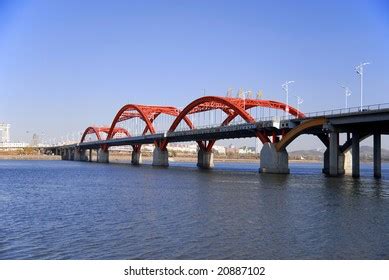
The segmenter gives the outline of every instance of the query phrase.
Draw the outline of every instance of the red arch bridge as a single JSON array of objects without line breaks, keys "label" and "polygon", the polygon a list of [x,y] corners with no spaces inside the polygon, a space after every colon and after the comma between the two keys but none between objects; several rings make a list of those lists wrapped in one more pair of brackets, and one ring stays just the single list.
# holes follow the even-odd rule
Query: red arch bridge
[{"label": "red arch bridge", "polygon": [[[98,127],[92,126],[86,128],[78,144],[44,147],[45,152],[60,155],[65,160],[92,161],[92,150],[97,150],[97,162],[104,163],[109,163],[109,148],[115,146],[132,146],[132,164],[137,165],[142,162],[141,149],[142,144],[154,144],[153,161],[154,166],[169,166],[168,143],[196,141],[198,145],[198,160],[197,164],[199,168],[213,168],[213,146],[218,139],[257,137],[263,144],[260,154],[260,172],[267,173],[289,173],[287,146],[300,135],[309,134],[319,138],[326,147],[323,172],[331,176],[337,176],[349,172],[355,177],[359,177],[359,145],[360,141],[370,136],[374,136],[374,176],[381,177],[381,134],[389,134],[389,104],[370,105],[363,108],[350,108],[305,114],[293,107],[278,101],[254,99],[247,99],[213,96],[206,96],[194,100],[181,110],[171,106],[156,106],[129,104],[122,107],[115,115],[110,125]],[[343,132],[346,136],[346,141],[341,144],[339,136]]]}]

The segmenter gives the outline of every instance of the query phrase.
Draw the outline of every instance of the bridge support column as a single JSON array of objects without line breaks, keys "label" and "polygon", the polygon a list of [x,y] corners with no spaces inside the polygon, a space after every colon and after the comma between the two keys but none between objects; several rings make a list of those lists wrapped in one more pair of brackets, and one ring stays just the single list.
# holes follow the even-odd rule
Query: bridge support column
[{"label": "bridge support column", "polygon": [[89,154],[88,161],[91,162],[92,162],[92,155],[93,149],[89,149]]},{"label": "bridge support column", "polygon": [[142,164],[142,158],[141,151],[132,151],[131,160],[131,164],[134,165],[138,165]]},{"label": "bridge support column", "polygon": [[67,160],[67,156],[66,149],[61,149],[60,151],[61,159],[63,160]]},{"label": "bridge support column", "polygon": [[214,160],[214,155],[212,151],[205,151],[200,149],[198,152],[198,159],[197,166],[202,169],[209,169],[214,167],[214,163],[213,158]]},{"label": "bridge support column", "polygon": [[274,144],[270,142],[263,144],[260,154],[260,167],[259,172],[264,173],[285,174],[289,174],[288,159],[288,154],[286,150],[281,151],[277,151]]},{"label": "bridge support column", "polygon": [[[346,161],[351,160],[351,154],[350,157],[346,154],[342,154],[338,152],[338,160],[337,167],[338,171],[337,175],[340,175],[345,174],[348,162]],[[327,148],[325,152],[324,153],[324,157],[323,161],[324,161],[322,172],[323,173],[327,175],[330,175],[330,148]]]},{"label": "bridge support column", "polygon": [[339,134],[336,132],[331,132],[330,134],[330,138],[329,157],[329,176],[338,176],[338,170],[339,156],[338,158],[339,152]]},{"label": "bridge support column", "polygon": [[373,138],[373,151],[374,169],[374,177],[377,178],[381,178],[381,137],[380,133],[374,133]]},{"label": "bridge support column", "polygon": [[77,161],[87,161],[86,150],[76,149],[75,148],[74,156],[74,160]]},{"label": "bridge support column", "polygon": [[344,153],[344,173],[348,175],[351,175],[352,173],[352,152],[350,151],[348,151]]},{"label": "bridge support column", "polygon": [[323,158],[323,166],[322,173],[327,174],[328,176],[329,172],[329,148],[327,148],[324,153]]},{"label": "bridge support column", "polygon": [[344,175],[345,173],[346,157],[346,155],[345,154],[340,152],[338,147],[338,175]]},{"label": "bridge support column", "polygon": [[162,150],[158,147],[155,147],[153,153],[153,161],[152,165],[155,166],[161,166],[165,167],[169,166],[168,155],[168,151],[166,150]]},{"label": "bridge support column", "polygon": [[75,149],[68,149],[69,155],[68,159],[72,161],[75,159]]},{"label": "bridge support column", "polygon": [[360,140],[359,133],[353,133],[352,136],[352,175],[354,178],[358,178],[360,175]]},{"label": "bridge support column", "polygon": [[105,150],[101,148],[100,147],[97,151],[97,162],[100,163],[109,163],[109,151],[107,150]]}]

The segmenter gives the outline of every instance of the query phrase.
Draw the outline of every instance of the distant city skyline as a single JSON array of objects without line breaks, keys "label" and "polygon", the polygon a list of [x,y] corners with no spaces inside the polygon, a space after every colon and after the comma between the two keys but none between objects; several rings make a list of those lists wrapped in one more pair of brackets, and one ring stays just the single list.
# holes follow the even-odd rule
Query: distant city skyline
[{"label": "distant city skyline", "polygon": [[[204,94],[226,96],[228,88],[234,88],[234,95],[239,89],[263,91],[263,98],[286,102],[286,96],[281,86],[285,81],[294,80],[289,90],[289,104],[297,107],[296,95],[305,100],[300,106],[303,113],[345,107],[345,93],[339,84],[349,87],[353,93],[348,98],[348,106],[355,107],[360,105],[359,77],[354,68],[365,60],[371,62],[364,72],[364,104],[389,103],[389,5],[387,1],[303,1],[304,5],[296,5],[294,0],[275,3],[260,1],[119,1],[108,4],[97,1],[1,1],[0,9],[0,121],[12,124],[12,141],[30,142],[32,133],[43,134],[46,139],[59,138],[83,130],[91,124],[109,124],[119,108],[126,103],[184,106]],[[320,143],[312,137],[303,137],[291,145],[291,150],[317,148]],[[236,146],[245,145],[254,146],[254,139],[232,141]],[[383,139],[383,147],[389,148],[389,142],[386,135]],[[219,141],[223,146],[229,141]]]}]

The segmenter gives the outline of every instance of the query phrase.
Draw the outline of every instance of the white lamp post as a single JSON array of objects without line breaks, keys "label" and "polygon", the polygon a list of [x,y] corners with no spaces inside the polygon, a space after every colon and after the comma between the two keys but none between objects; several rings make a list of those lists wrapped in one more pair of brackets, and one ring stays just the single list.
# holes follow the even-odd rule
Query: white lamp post
[{"label": "white lamp post", "polygon": [[303,98],[302,98],[299,96],[295,96],[297,99],[297,110],[300,111],[300,105],[304,102]]},{"label": "white lamp post", "polygon": [[339,85],[345,90],[345,107],[347,110],[348,106],[348,97],[351,96],[351,92],[352,93],[350,89],[349,88],[349,87],[343,85]]},{"label": "white lamp post", "polygon": [[289,91],[289,84],[294,83],[294,81],[287,81],[283,84],[282,85],[282,89],[285,91],[286,95],[286,113],[289,113],[289,97],[288,99]]},{"label": "white lamp post", "polygon": [[362,112],[363,106],[363,82],[364,66],[370,64],[369,62],[364,62],[366,63],[362,63],[354,68],[357,74],[359,74],[360,78],[360,93],[361,91],[360,100],[360,109]]}]

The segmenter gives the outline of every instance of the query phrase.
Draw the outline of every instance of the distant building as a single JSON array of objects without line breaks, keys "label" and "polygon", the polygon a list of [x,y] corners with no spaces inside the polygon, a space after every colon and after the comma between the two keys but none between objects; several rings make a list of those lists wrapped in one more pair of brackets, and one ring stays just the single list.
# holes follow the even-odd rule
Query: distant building
[{"label": "distant building", "polygon": [[238,153],[241,154],[255,154],[256,152],[256,148],[254,147],[250,147],[244,146],[240,148],[239,147]]},{"label": "distant building", "polygon": [[226,148],[223,146],[214,145],[213,148],[213,150],[217,152],[219,154],[226,154]]},{"label": "distant building", "polygon": [[238,153],[239,149],[233,145],[231,143],[226,149],[225,147],[225,152],[228,154],[233,154]]},{"label": "distant building", "polygon": [[10,124],[0,123],[0,143],[9,143],[10,141]]},{"label": "distant building", "polygon": [[32,147],[36,147],[39,146],[40,142],[38,134],[36,134],[34,133],[32,137],[31,145]]},{"label": "distant building", "polygon": [[0,143],[0,148],[7,150],[19,149],[28,147],[30,145],[27,143],[21,143],[23,142],[18,143],[14,143],[8,142],[10,143]]}]

